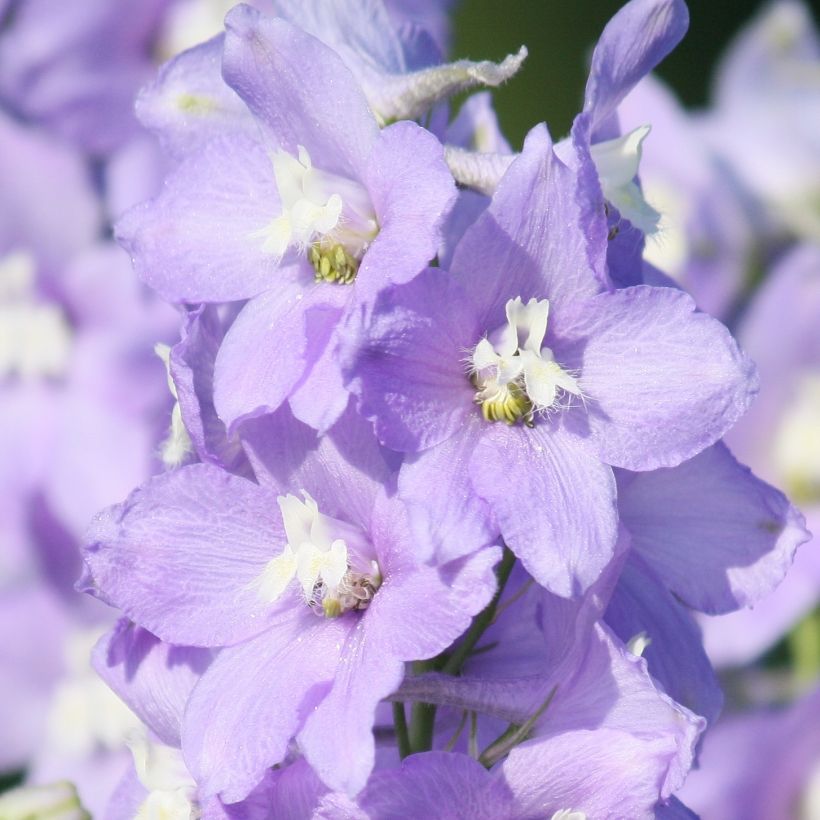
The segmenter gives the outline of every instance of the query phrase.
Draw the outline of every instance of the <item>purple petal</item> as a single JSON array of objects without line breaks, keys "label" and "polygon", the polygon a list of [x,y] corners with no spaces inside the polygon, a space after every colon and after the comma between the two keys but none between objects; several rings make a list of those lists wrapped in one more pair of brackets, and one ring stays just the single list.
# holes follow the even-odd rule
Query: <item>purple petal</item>
[{"label": "purple petal", "polygon": [[512,797],[478,762],[463,754],[439,752],[428,752],[413,755],[402,762],[400,768],[376,772],[357,801],[369,816],[387,820],[401,820],[414,817],[435,817],[468,818],[472,820],[488,820],[511,817]]},{"label": "purple petal", "polygon": [[228,84],[236,90],[256,117],[267,126],[277,146],[296,156],[299,145],[306,148],[317,168],[354,179],[363,179],[370,151],[379,134],[377,123],[356,80],[338,55],[318,40],[280,18],[268,18],[246,5],[240,5],[227,15],[223,73]]},{"label": "purple petal", "polygon": [[726,612],[755,603],[779,584],[793,560],[797,547],[809,538],[802,516],[779,491],[756,478],[749,470],[738,463],[724,445],[718,443],[677,467],[621,477],[619,503],[621,518],[632,534],[634,546],[662,581],[688,606],[713,614]]},{"label": "purple petal", "polygon": [[133,493],[125,503],[102,512],[88,532],[84,556],[97,593],[123,611],[129,618],[170,643],[210,646],[228,645],[255,635],[267,627],[272,616],[253,585],[270,559],[280,552],[285,543],[281,515],[270,491],[207,464],[192,465],[155,478]]},{"label": "purple petal", "polygon": [[562,327],[563,340],[555,346],[556,356],[563,366],[580,373],[580,385],[586,396],[589,424],[600,454],[607,463],[636,471],[675,466],[718,440],[745,411],[758,387],[754,366],[738,348],[725,327],[707,315],[695,312],[695,304],[689,296],[673,289],[638,286],[599,296],[583,304],[574,317],[575,328]]},{"label": "purple petal", "polygon": [[250,134],[256,125],[242,100],[223,80],[221,71],[224,36],[221,35],[184,52],[163,65],[157,78],[140,92],[136,104],[136,113],[142,124],[156,133],[165,149],[173,156],[181,159],[213,138],[240,130]]},{"label": "purple petal", "polygon": [[322,434],[335,424],[348,406],[350,395],[345,385],[337,352],[339,343],[337,333],[343,312],[339,307],[320,305],[306,311],[305,320],[308,349],[305,359],[309,362],[302,379],[294,388],[289,397],[290,406],[295,416]]},{"label": "purple petal", "polygon": [[162,642],[149,632],[122,618],[114,628],[103,637],[94,648],[91,660],[96,671],[164,744],[178,747],[180,743],[180,729],[185,705],[194,686],[211,661],[212,653],[201,648],[173,646]]},{"label": "purple petal", "polygon": [[595,49],[586,90],[584,110],[591,113],[596,125],[603,123],[615,110],[620,102],[641,78],[647,74],[672,51],[686,33],[689,21],[688,11],[684,0],[632,0],[617,13],[606,26]]},{"label": "purple petal", "polygon": [[[714,663],[722,666],[748,663],[770,648],[802,618],[814,609],[820,596],[820,553],[816,538],[798,551],[793,565],[781,584],[752,608],[737,611],[718,617],[700,618],[707,653]],[[820,508],[816,505],[807,509],[807,521],[810,531],[820,533]]]},{"label": "purple petal", "polygon": [[225,329],[216,307],[204,305],[187,314],[181,341],[172,348],[170,356],[170,371],[176,390],[181,414],[185,428],[200,460],[221,466],[235,473],[248,474],[249,468],[237,440],[228,438],[226,426],[217,415],[213,402],[213,387],[215,360],[224,337]]},{"label": "purple petal", "polygon": [[364,179],[379,221],[379,234],[367,251],[358,274],[356,288],[371,293],[389,282],[398,284],[408,281],[418,274],[436,254],[440,240],[442,220],[452,207],[456,197],[455,183],[445,162],[442,145],[429,133],[412,122],[398,122],[381,131],[369,158]]},{"label": "purple petal", "polygon": [[689,611],[685,609],[639,556],[632,554],[627,561],[614,592],[605,616],[606,622],[625,643],[644,632],[650,641],[642,656],[646,658],[650,673],[661,685],[669,696],[712,723],[719,717],[723,702],[723,695],[712,666],[704,651],[700,633]]},{"label": "purple petal", "polygon": [[[189,768],[199,784],[201,794],[210,796],[218,794],[228,803],[244,799],[260,781],[268,768],[282,761],[292,737],[324,696],[332,682],[341,649],[355,620],[343,619],[331,620],[319,618],[306,606],[291,609],[290,617],[252,639],[222,651],[195,688],[189,701],[183,726],[183,752]],[[332,746],[329,736],[323,740]]]},{"label": "purple petal", "polygon": [[259,234],[280,212],[280,202],[270,157],[258,142],[245,135],[235,134],[213,140],[187,158],[166,181],[164,189],[156,199],[132,209],[116,225],[117,236],[130,253],[140,277],[170,302],[217,302],[244,299],[277,286],[279,259],[263,250],[264,239]]},{"label": "purple petal", "polygon": [[[322,352],[321,339],[325,338],[335,325],[338,314],[333,302],[346,299],[348,294],[334,285],[308,285],[282,277],[278,286],[248,302],[227,332],[216,358],[214,377],[214,402],[219,416],[232,433],[240,421],[276,410],[300,381],[305,371]],[[305,312],[316,305],[325,308],[321,315],[331,326],[321,328],[320,340],[309,338]]]},{"label": "purple petal", "polygon": [[465,293],[452,275],[437,269],[428,269],[408,284],[382,292],[377,299],[371,315],[362,318],[360,327],[349,329],[348,342],[342,354],[351,389],[359,398],[359,410],[365,417],[375,421],[377,435],[386,446],[402,451],[416,451],[425,449],[447,439],[462,427],[468,417],[476,412],[465,357],[480,338],[480,332],[465,300]]},{"label": "purple petal", "polygon": [[495,425],[488,429],[476,446],[469,470],[475,489],[493,510],[504,540],[538,582],[556,594],[567,597],[580,595],[595,581],[612,557],[617,534],[615,483],[611,469],[599,460],[592,446],[585,440],[572,434],[562,425],[540,421],[532,428]]},{"label": "purple petal", "polygon": [[481,436],[483,422],[479,417],[468,418],[462,430],[440,444],[406,459],[399,474],[399,494],[406,505],[412,530],[419,546],[427,545],[430,555],[443,562],[469,554],[495,541],[499,533],[487,504],[474,490],[468,469],[475,447]]},{"label": "purple petal", "polygon": [[276,413],[246,422],[242,428],[242,439],[259,482],[273,493],[285,493],[305,490],[313,497],[324,514],[342,518],[358,525],[366,532],[370,531],[375,500],[391,482],[391,470],[370,426],[350,408],[338,423],[326,435],[319,437],[315,431],[296,419],[286,407]]},{"label": "purple petal", "polygon": [[669,754],[669,739],[664,737],[638,738],[625,731],[599,728],[594,731],[573,731],[542,741],[530,741],[512,750],[501,768],[504,782],[515,796],[520,817],[548,817],[553,812],[571,809],[600,820],[621,820],[627,818],[649,820],[654,816],[653,810],[663,790],[663,771],[657,763]]},{"label": "purple petal", "polygon": [[464,234],[453,254],[452,271],[468,283],[467,298],[475,304],[482,332],[491,331],[504,322],[506,301],[514,296],[548,298],[557,305],[591,296],[600,291],[600,285],[587,254],[587,227],[581,224],[576,189],[577,179],[574,173],[555,156],[549,136],[544,126],[537,126],[528,135],[523,151],[512,164],[501,181],[488,208]]}]

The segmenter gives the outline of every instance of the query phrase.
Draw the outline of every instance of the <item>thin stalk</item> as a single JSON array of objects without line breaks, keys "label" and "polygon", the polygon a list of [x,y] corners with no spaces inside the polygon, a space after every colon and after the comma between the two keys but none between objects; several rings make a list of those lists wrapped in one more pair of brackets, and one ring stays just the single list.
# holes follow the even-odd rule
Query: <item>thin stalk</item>
[{"label": "thin stalk", "polygon": [[468,712],[464,711],[457,727],[453,735],[443,749],[448,752],[453,750],[466,724],[468,716]]},{"label": "thin stalk", "polygon": [[477,737],[478,733],[478,717],[476,711],[472,711],[469,713],[470,719],[470,728],[468,742],[468,755],[477,761],[479,757],[478,748],[478,741]]},{"label": "thin stalk", "polygon": [[[428,661],[421,661],[413,663],[413,670],[416,675],[429,671],[440,671],[446,674],[457,675],[487,628],[491,625],[498,602],[512,570],[515,560],[514,554],[506,546],[496,572],[498,587],[491,601],[485,609],[475,616],[463,639],[450,656],[441,655]],[[410,748],[413,753],[432,750],[434,733],[436,705],[419,702],[413,704],[408,732]]]},{"label": "thin stalk", "polygon": [[[409,732],[410,749],[414,753],[432,750],[436,709],[435,705],[422,702],[417,702],[412,705]],[[425,672],[439,670],[442,661],[437,657],[427,661],[417,661],[412,664],[414,674],[419,675]]]},{"label": "thin stalk", "polygon": [[549,706],[553,699],[557,690],[557,684],[552,689],[545,700],[532,716],[522,725],[513,724],[484,750],[478,758],[479,762],[487,768],[491,767],[514,747],[526,739],[538,720]]},{"label": "thin stalk", "polygon": [[400,758],[403,759],[411,753],[411,749],[409,737],[404,704],[403,702],[392,702],[393,719]]}]

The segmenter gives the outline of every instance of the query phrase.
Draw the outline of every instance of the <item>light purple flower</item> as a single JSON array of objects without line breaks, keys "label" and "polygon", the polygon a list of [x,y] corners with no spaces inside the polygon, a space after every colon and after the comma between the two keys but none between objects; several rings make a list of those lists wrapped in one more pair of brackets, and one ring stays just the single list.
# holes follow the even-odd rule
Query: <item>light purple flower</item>
[{"label": "light purple flower", "polygon": [[[119,228],[143,278],[171,301],[203,302],[250,300],[225,337],[216,362],[214,396],[218,414],[231,430],[237,420],[275,409],[290,395],[295,413],[312,425],[325,430],[342,412],[348,399],[331,352],[337,323],[344,313],[388,284],[410,280],[437,251],[440,221],[456,193],[436,139],[413,123],[398,123],[380,131],[356,81],[337,55],[319,41],[281,19],[265,18],[246,6],[229,15],[223,69],[227,81],[247,103],[263,132],[263,141],[235,131],[213,140],[189,157],[169,180],[161,197],[128,215]],[[327,88],[335,89],[329,106]]]},{"label": "light purple flower", "polygon": [[[406,661],[433,657],[449,645],[490,598],[495,583],[491,570],[499,550],[487,549],[468,559],[439,567],[422,563],[399,502],[387,496],[390,472],[371,434],[357,417],[349,414],[323,439],[284,412],[248,424],[245,437],[260,486],[206,464],[185,467],[149,482],[124,504],[101,515],[90,534],[85,556],[95,593],[120,607],[129,618],[170,642],[224,648],[192,692],[186,711],[181,740],[185,758],[205,797],[219,794],[227,801],[242,800],[260,780],[266,768],[282,760],[293,736],[318,775],[332,787],[351,792],[361,789],[373,764],[374,746],[371,729],[376,704],[400,685]],[[333,738],[344,738],[344,755]]]},{"label": "light purple flower", "polygon": [[[346,346],[347,373],[363,414],[373,420],[383,444],[414,455],[403,468],[399,489],[421,518],[431,501],[424,489],[435,483],[447,508],[436,538],[447,554],[463,553],[493,536],[493,517],[503,537],[539,583],[565,596],[587,589],[611,557],[616,531],[614,479],[609,465],[640,471],[678,464],[716,441],[745,410],[756,387],[753,369],[721,325],[695,310],[690,298],[671,289],[641,286],[605,292],[606,226],[597,186],[586,187],[554,154],[544,129],[530,133],[523,153],[510,168],[488,208],[464,236],[454,254],[451,272],[431,269],[407,285],[381,293]],[[462,500],[457,507],[444,501],[451,496]]]}]

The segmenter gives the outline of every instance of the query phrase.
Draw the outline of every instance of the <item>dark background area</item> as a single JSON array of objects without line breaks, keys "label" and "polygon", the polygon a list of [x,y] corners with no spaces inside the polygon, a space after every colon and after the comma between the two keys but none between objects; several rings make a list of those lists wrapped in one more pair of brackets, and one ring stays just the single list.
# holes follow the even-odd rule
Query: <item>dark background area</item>
[{"label": "dark background area", "polygon": [[[517,150],[530,126],[545,120],[556,139],[566,133],[581,103],[591,49],[609,18],[624,4],[624,0],[459,0],[455,15],[453,56],[477,59],[501,59],[524,43],[530,51],[522,71],[506,85],[495,92],[496,108],[504,132]],[[708,103],[710,78],[717,60],[734,33],[767,4],[761,0],[689,0],[690,28],[682,43],[662,65],[658,73],[688,106],[702,106]],[[812,0],[809,4],[817,21],[820,17],[820,0]]]}]

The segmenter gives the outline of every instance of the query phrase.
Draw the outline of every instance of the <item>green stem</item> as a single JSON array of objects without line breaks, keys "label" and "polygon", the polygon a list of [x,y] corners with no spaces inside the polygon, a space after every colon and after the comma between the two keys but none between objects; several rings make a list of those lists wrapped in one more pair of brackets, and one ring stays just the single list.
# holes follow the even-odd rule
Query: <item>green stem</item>
[{"label": "green stem", "polygon": [[392,707],[394,724],[400,757],[402,760],[411,753],[411,747],[408,732],[404,703],[402,702],[393,702]]},{"label": "green stem", "polygon": [[546,699],[531,717],[522,725],[513,724],[484,750],[478,758],[479,762],[489,769],[515,746],[524,741],[532,730],[539,719],[549,706],[553,699],[557,690],[557,685],[552,688]]},{"label": "green stem", "polygon": [[[490,603],[473,620],[461,642],[449,657],[442,655],[427,661],[421,661],[413,663],[413,672],[417,675],[434,670],[453,675],[458,675],[464,663],[487,628],[492,624],[498,602],[512,570],[515,559],[514,554],[505,546],[502,559],[497,568],[498,587]],[[429,751],[433,745],[436,705],[419,702],[413,703],[408,733],[411,753]]]},{"label": "green stem", "polygon": [[497,606],[513,567],[515,560],[515,555],[505,546],[502,559],[497,569],[498,586],[496,592],[488,606],[475,617],[461,642],[447,660],[441,670],[444,674],[458,675],[462,667],[477,643],[488,627],[492,624]]}]

